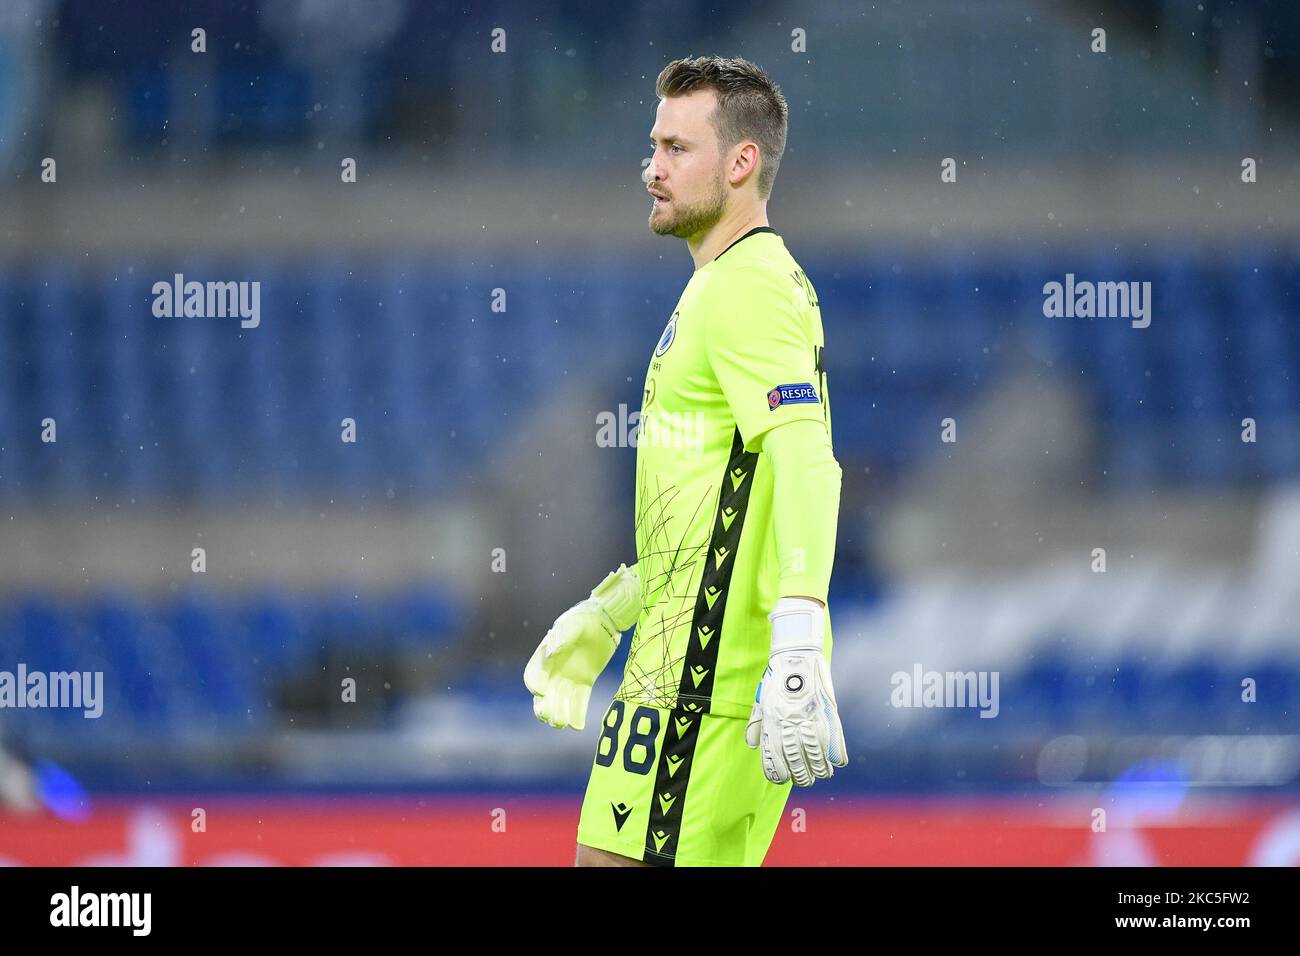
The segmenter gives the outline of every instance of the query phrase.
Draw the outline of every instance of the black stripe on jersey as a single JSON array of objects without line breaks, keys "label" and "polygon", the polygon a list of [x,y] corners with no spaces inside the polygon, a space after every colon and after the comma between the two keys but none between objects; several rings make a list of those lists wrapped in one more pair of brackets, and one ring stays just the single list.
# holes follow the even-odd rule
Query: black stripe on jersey
[{"label": "black stripe on jersey", "polygon": [[663,866],[673,866],[689,779],[702,717],[709,711],[729,586],[743,529],[754,472],[760,456],[758,452],[745,452],[743,440],[737,428],[720,491],[713,531],[701,578],[675,705],[671,713],[657,765],[655,784],[647,826],[644,861]]},{"label": "black stripe on jersey", "polygon": [[775,233],[775,229],[769,226],[760,226],[750,230],[733,242],[715,257],[714,262],[721,258],[725,253],[744,240],[756,234],[765,233]]},{"label": "black stripe on jersey", "polygon": [[824,346],[814,346],[814,355],[815,363],[814,370],[818,377],[819,381],[821,400],[824,411],[824,420],[829,427],[829,404],[826,392],[826,369],[824,361]]}]

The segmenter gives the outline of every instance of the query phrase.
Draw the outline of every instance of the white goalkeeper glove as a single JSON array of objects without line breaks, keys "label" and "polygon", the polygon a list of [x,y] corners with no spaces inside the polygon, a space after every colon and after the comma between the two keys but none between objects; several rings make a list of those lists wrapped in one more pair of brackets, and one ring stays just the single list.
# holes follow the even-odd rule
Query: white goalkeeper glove
[{"label": "white goalkeeper glove", "polygon": [[635,624],[641,610],[640,583],[635,570],[620,564],[586,598],[559,616],[527,663],[523,680],[534,697],[534,712],[539,719],[556,728],[570,727],[579,731],[583,729],[592,686],[613,655],[623,631]]},{"label": "white goalkeeper glove", "polygon": [[829,668],[823,655],[824,607],[809,598],[780,598],[769,617],[773,629],[769,663],[756,694],[756,701],[746,727],[746,742],[750,748],[761,748],[764,771],[770,781],[779,785],[792,779],[797,786],[810,787],[816,778],[831,778],[835,767],[847,766],[848,758]]}]

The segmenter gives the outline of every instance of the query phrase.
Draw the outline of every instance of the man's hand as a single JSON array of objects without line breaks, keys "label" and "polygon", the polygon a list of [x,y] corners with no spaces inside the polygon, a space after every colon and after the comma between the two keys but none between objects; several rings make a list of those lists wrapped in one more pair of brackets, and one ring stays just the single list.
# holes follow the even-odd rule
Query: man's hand
[{"label": "man's hand", "polygon": [[756,693],[756,701],[746,728],[746,742],[751,749],[761,747],[765,775],[778,785],[792,779],[797,786],[811,786],[816,778],[831,778],[835,767],[847,766],[848,758],[829,669],[823,655],[824,607],[816,601],[805,598],[780,598],[769,618],[773,626],[770,661]]},{"label": "man's hand", "polygon": [[534,712],[539,719],[557,728],[570,727],[579,731],[583,729],[592,686],[613,655],[623,631],[635,624],[640,612],[640,582],[634,569],[622,565],[591,592],[591,596],[563,613],[554,623],[528,662],[523,680],[534,697]]}]

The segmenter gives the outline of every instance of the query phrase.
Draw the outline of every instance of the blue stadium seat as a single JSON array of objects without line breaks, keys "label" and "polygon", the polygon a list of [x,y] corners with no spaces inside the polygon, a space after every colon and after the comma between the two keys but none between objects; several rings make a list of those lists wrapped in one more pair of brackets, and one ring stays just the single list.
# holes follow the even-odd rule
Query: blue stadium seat
[{"label": "blue stadium seat", "polygon": [[414,585],[383,603],[384,629],[391,635],[395,646],[404,649],[432,650],[445,645],[447,641],[459,633],[463,633],[463,622],[455,604],[433,589]]},{"label": "blue stadium seat", "polygon": [[1137,726],[1143,726],[1146,722],[1155,687],[1151,666],[1144,656],[1133,654],[1126,654],[1117,659],[1108,671],[1107,676],[1117,705],[1116,718]]},{"label": "blue stadium seat", "polygon": [[184,662],[184,671],[169,675],[177,689],[222,723],[243,721],[260,712],[253,707],[252,686],[247,674],[248,662],[247,649],[237,642],[237,629],[227,627],[220,608],[197,597],[187,597],[169,609],[165,615],[176,657]]},{"label": "blue stadium seat", "polygon": [[166,691],[152,671],[151,663],[142,652],[144,622],[140,610],[129,602],[121,599],[104,599],[89,609],[90,625],[107,659],[115,699],[128,706],[131,717],[142,731],[167,724],[171,717],[171,709],[165,696]]},{"label": "blue stadium seat", "polygon": [[1015,722],[1054,727],[1068,725],[1074,703],[1071,694],[1071,670],[1068,658],[1058,653],[1039,651],[1024,669],[1014,676],[1010,688],[1000,689],[1003,708]]},{"label": "blue stadium seat", "polygon": [[241,627],[246,628],[248,635],[248,645],[251,656],[250,664],[264,685],[282,680],[295,670],[304,666],[310,659],[312,651],[303,623],[301,612],[289,602],[268,594],[253,601],[241,609]]},{"label": "blue stadium seat", "polygon": [[1158,729],[1168,732],[1185,732],[1196,729],[1216,730],[1219,716],[1230,702],[1231,688],[1225,689],[1220,681],[1220,667],[1216,659],[1201,657],[1163,669],[1154,675],[1147,708]]},{"label": "blue stadium seat", "polygon": [[66,609],[60,602],[46,596],[32,595],[20,602],[14,623],[20,659],[30,668],[45,671],[67,671],[77,669],[78,665],[73,648],[73,626]]},{"label": "blue stadium seat", "polygon": [[307,626],[313,638],[329,649],[341,652],[355,652],[379,653],[386,649],[385,633],[380,618],[368,599],[340,590],[318,598],[307,607],[308,622]]}]

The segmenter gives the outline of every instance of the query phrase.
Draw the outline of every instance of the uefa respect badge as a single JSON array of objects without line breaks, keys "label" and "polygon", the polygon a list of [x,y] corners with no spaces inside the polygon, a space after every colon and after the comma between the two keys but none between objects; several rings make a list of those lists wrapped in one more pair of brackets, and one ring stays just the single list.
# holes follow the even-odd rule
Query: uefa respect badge
[{"label": "uefa respect badge", "polygon": [[774,410],[784,404],[805,403],[816,403],[820,401],[814,387],[811,383],[778,385],[767,393],[767,397],[770,410]]}]

